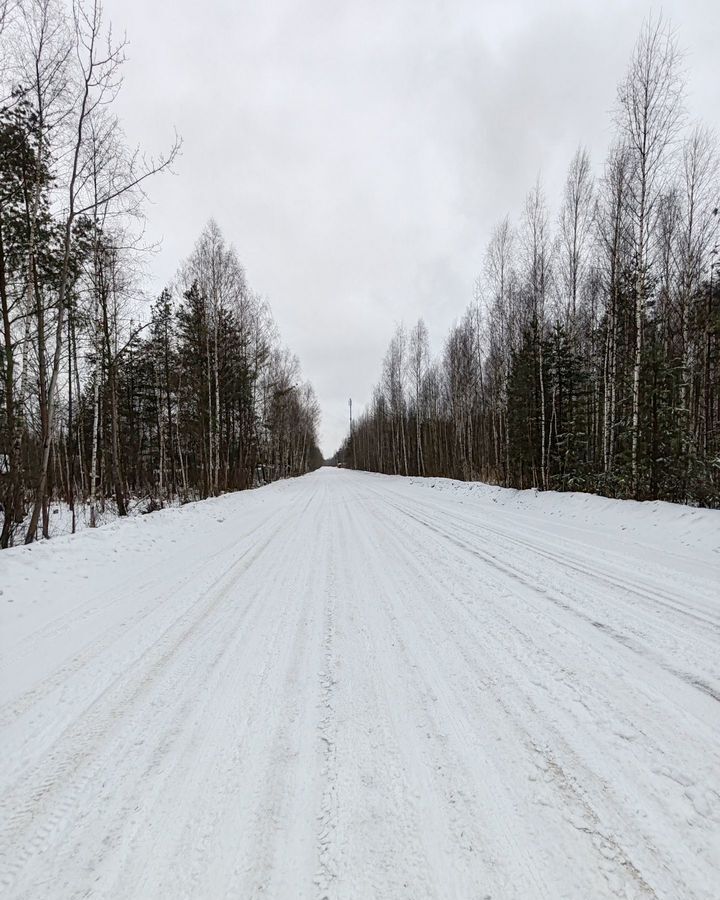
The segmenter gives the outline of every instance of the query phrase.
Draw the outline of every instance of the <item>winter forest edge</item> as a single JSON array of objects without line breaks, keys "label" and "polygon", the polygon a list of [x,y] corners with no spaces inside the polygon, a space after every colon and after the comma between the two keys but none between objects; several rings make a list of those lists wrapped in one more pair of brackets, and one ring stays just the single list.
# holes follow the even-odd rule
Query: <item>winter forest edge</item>
[{"label": "winter forest edge", "polygon": [[298,360],[282,345],[268,304],[249,288],[240,260],[213,220],[208,223],[174,281],[151,305],[144,299],[142,267],[150,249],[143,244],[144,191],[151,179],[171,169],[182,149],[178,137],[164,154],[151,158],[128,146],[112,106],[122,83],[126,43],[115,39],[98,3],[76,4],[39,0],[25,4],[1,6],[3,104],[0,110],[0,299],[3,325],[0,341],[0,500],[3,514],[0,547],[49,535],[49,502],[56,500],[68,506],[72,532],[80,513],[92,527],[109,505],[113,516],[198,499],[306,472],[322,462],[317,445],[318,406],[311,385],[302,381]]},{"label": "winter forest edge", "polygon": [[473,302],[447,337],[439,360],[431,360],[427,327],[421,319],[408,331],[400,325],[390,342],[370,407],[359,419],[337,455],[344,465],[378,472],[480,480],[516,488],[588,491],[618,498],[657,499],[716,507],[720,504],[720,294],[718,265],[719,203],[717,137],[701,123],[688,121],[684,105],[683,57],[672,25],[658,18],[646,20],[625,77],[618,86],[613,141],[602,171],[595,178],[587,151],[580,147],[571,163],[557,218],[551,216],[540,178],[528,195],[518,228],[505,218],[492,233]]}]

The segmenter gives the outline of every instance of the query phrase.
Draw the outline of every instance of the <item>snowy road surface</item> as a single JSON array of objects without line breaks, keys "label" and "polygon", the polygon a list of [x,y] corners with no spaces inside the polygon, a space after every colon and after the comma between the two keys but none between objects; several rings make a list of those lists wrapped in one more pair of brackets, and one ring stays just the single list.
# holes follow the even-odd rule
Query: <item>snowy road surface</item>
[{"label": "snowy road surface", "polygon": [[15,898],[444,898],[718,898],[720,889],[720,514],[574,496],[532,494],[327,470],[299,479],[0,554],[0,751],[0,895]]}]

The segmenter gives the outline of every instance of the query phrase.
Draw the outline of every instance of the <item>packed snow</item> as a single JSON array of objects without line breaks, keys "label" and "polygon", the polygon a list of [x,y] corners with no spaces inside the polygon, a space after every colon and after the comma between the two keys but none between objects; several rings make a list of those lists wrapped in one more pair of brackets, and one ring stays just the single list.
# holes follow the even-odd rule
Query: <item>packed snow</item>
[{"label": "packed snow", "polygon": [[303,478],[126,520],[0,554],[0,808],[0,893],[10,898],[413,898],[668,898],[717,898],[720,884],[720,513],[658,503],[642,504],[571,494],[520,492],[437,479],[408,479],[324,469]]}]

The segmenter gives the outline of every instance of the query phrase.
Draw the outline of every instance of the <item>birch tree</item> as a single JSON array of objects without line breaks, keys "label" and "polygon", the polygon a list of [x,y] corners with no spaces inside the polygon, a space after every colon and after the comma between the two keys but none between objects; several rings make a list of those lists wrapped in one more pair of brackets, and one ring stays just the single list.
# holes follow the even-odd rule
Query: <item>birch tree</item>
[{"label": "birch tree", "polygon": [[632,491],[638,497],[640,490],[639,453],[643,328],[647,305],[653,254],[652,235],[657,206],[668,175],[668,156],[676,140],[683,121],[683,84],[680,71],[680,56],[673,30],[660,18],[650,19],[644,24],[625,79],[620,85],[618,95],[619,106],[618,115],[621,130],[630,155],[631,173],[628,196],[634,231],[635,281],[635,327],[632,388],[631,459]]}]

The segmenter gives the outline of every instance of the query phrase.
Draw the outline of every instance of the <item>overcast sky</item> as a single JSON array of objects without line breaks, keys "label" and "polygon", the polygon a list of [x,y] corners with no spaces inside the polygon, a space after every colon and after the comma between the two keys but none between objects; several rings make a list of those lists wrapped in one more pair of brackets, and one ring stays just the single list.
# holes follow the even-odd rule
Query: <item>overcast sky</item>
[{"label": "overcast sky", "polygon": [[[426,318],[435,350],[470,300],[491,227],[506,214],[517,220],[526,194],[540,172],[551,205],[559,196],[568,163],[579,143],[587,146],[598,171],[610,141],[615,94],[649,5],[638,2],[542,2],[538,0],[400,0],[307,0],[106,0],[106,12],[117,32],[126,31],[131,44],[119,109],[129,140],[153,151],[169,145],[175,126],[185,142],[175,174],[151,185],[147,234],[163,247],[148,263],[157,291],[171,278],[207,220],[214,216],[241,256],[251,286],[269,299],[284,340],[300,358],[305,376],[314,383],[322,408],[321,445],[328,456],[346,433],[348,396],[358,411],[369,398],[395,324]],[[716,0],[672,0],[661,7],[676,26],[686,57],[689,110],[717,130],[720,123],[719,5]]]}]

